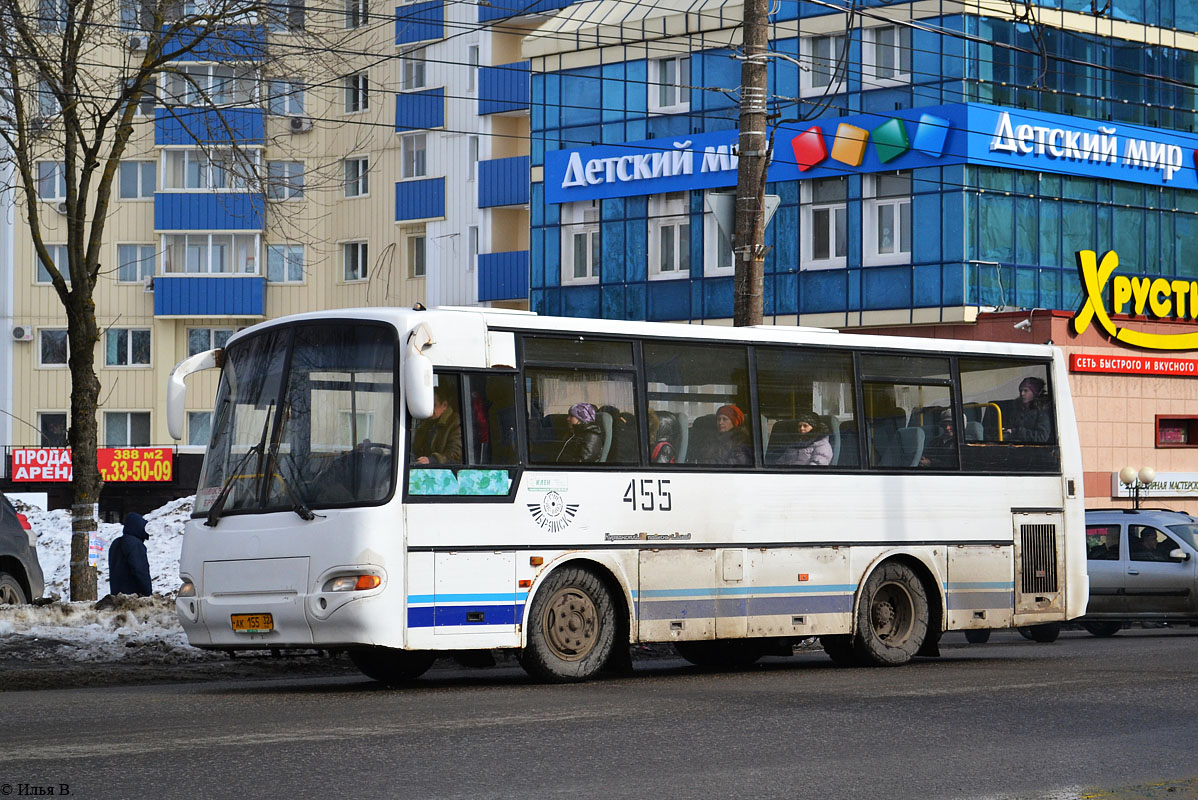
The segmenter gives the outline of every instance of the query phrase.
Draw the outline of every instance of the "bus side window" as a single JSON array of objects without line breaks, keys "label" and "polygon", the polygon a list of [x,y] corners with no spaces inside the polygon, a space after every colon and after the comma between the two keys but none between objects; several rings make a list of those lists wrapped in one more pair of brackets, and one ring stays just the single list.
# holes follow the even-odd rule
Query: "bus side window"
[{"label": "bus side window", "polygon": [[518,461],[517,432],[517,409],[515,401],[515,375],[509,374],[493,375],[473,374],[468,377],[468,394],[470,407],[466,416],[469,435],[469,462],[474,465],[515,465]]},{"label": "bus side window", "polygon": [[929,469],[954,470],[958,468],[956,425],[939,425],[944,411],[951,411],[947,419],[951,422],[952,395],[949,358],[914,355],[869,353],[861,356],[867,456],[871,467],[881,469]]},{"label": "bus side window", "polygon": [[856,429],[853,367],[851,353],[789,348],[758,347],[756,364],[760,411],[765,422],[762,435],[766,467],[855,467],[859,464],[856,440],[847,434]]},{"label": "bus side window", "polygon": [[434,405],[433,416],[428,419],[414,421],[411,435],[410,460],[412,464],[423,466],[459,465],[465,463],[463,445],[460,388],[460,379],[458,375],[439,373],[434,376]]},{"label": "bus side window", "polygon": [[1060,465],[1053,400],[1048,382],[1048,369],[1046,363],[994,358],[962,357],[959,363],[965,430],[962,465],[966,471],[1059,471]]}]

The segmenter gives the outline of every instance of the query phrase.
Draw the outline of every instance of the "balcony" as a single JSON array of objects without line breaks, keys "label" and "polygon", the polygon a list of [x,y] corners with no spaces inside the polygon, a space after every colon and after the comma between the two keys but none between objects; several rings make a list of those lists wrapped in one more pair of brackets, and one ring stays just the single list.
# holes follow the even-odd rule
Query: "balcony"
[{"label": "balcony", "polygon": [[530,105],[530,61],[523,61],[497,66],[484,66],[479,68],[478,115],[499,114],[518,112],[528,112]]},{"label": "balcony", "polygon": [[478,22],[485,22],[508,18],[514,16],[543,16],[571,5],[579,0],[538,0],[530,4],[527,0],[492,0],[486,5],[478,4]]},{"label": "balcony", "polygon": [[439,0],[431,0],[427,2],[400,5],[396,8],[395,23],[395,44],[400,45],[432,40],[438,40],[444,38],[444,4]]},{"label": "balcony", "polygon": [[265,198],[259,193],[235,192],[198,192],[159,192],[154,195],[154,226],[156,231],[263,231]]},{"label": "balcony", "polygon": [[167,52],[177,48],[192,47],[177,56],[172,60],[182,62],[228,62],[263,61],[267,54],[266,50],[267,32],[265,27],[260,25],[235,25],[216,31],[206,31],[202,41],[195,43],[197,35],[190,30],[179,31],[173,41],[169,40],[165,43]]},{"label": "balcony", "polygon": [[480,161],[478,165],[478,208],[527,205],[529,201],[530,156],[517,156],[515,157]]},{"label": "balcony", "polygon": [[445,178],[403,181],[396,183],[396,221],[406,221],[441,218],[445,216]]},{"label": "balcony", "polygon": [[529,250],[485,254],[479,254],[478,259],[478,301],[527,299],[529,295]]},{"label": "balcony", "polygon": [[233,145],[248,146],[265,144],[264,112],[260,108],[244,107],[232,107],[216,109],[177,106],[155,109],[155,146]]},{"label": "balcony", "polygon": [[154,278],[154,317],[264,317],[265,277],[258,275],[182,275],[159,275]]},{"label": "balcony", "polygon": [[422,91],[396,94],[396,131],[440,128],[444,126],[445,108],[444,87]]}]

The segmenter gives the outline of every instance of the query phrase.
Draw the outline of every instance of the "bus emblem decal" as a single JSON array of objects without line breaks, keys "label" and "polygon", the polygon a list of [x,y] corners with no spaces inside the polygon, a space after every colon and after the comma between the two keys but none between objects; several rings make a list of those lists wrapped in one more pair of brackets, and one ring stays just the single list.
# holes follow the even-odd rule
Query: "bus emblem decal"
[{"label": "bus emblem decal", "polygon": [[569,526],[577,512],[579,504],[566,504],[560,494],[555,491],[548,491],[540,503],[527,503],[528,508],[535,522],[542,528],[547,530],[551,533],[557,533]]}]

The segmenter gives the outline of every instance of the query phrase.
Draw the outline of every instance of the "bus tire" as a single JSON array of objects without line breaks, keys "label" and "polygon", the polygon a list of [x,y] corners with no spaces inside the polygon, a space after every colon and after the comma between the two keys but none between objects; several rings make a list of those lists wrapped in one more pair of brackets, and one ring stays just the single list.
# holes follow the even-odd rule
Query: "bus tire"
[{"label": "bus tire", "polygon": [[696,666],[714,669],[741,669],[756,663],[764,654],[764,649],[761,641],[754,639],[726,639],[722,640],[674,642],[675,649],[682,658]]},{"label": "bus tire", "polygon": [[407,683],[424,674],[436,661],[437,653],[433,651],[412,651],[380,647],[353,648],[349,652],[350,659],[359,670],[369,678],[392,686]]},{"label": "bus tire", "polygon": [[1032,626],[1026,626],[1020,629],[1021,634],[1026,630],[1026,636],[1037,643],[1052,643],[1058,638],[1062,627],[1060,623],[1046,623]]},{"label": "bus tire", "polygon": [[1100,637],[1110,637],[1116,634],[1122,627],[1122,622],[1102,621],[1095,622],[1086,622],[1082,623],[1082,627],[1093,636]]},{"label": "bus tire", "polygon": [[898,666],[909,662],[919,650],[927,634],[929,613],[927,596],[923,584],[911,568],[899,562],[889,562],[880,567],[867,579],[858,604],[854,648],[860,661],[869,666]]},{"label": "bus tire", "polygon": [[967,642],[974,644],[985,644],[989,639],[992,632],[988,629],[971,629],[964,632]]},{"label": "bus tire", "polygon": [[853,637],[849,635],[825,635],[818,638],[825,652],[837,666],[846,667],[852,667],[860,665],[853,643]]},{"label": "bus tire", "polygon": [[617,623],[614,603],[610,593],[599,577],[587,569],[564,567],[551,574],[535,596],[528,615],[528,639],[520,657],[521,666],[534,678],[550,682],[569,682],[586,680],[601,670],[607,663],[615,648]]}]

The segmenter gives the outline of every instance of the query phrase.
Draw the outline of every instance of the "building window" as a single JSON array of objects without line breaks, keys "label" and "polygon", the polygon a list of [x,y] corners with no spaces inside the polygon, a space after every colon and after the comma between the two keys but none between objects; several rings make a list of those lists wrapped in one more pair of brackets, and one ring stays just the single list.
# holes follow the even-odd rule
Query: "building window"
[{"label": "building window", "polygon": [[66,200],[65,165],[61,162],[50,162],[43,161],[37,162],[38,190],[39,199],[52,202],[61,202]]},{"label": "building window", "polygon": [[368,0],[346,0],[345,7],[345,28],[350,29],[361,27],[367,25],[369,16],[368,7]]},{"label": "building window", "polygon": [[649,258],[648,273],[650,278],[665,278],[688,277],[690,270],[690,237],[689,192],[683,191],[651,196],[648,203],[649,214],[648,227],[648,254]]},{"label": "building window", "polygon": [[267,166],[267,176],[268,180],[266,190],[267,197],[274,200],[302,199],[304,191],[304,166],[303,162],[277,161],[270,161]]},{"label": "building window", "polygon": [[467,259],[467,270],[472,272],[475,268],[479,252],[479,226],[468,226]]},{"label": "building window", "polygon": [[717,193],[708,192],[704,217],[704,274],[709,277],[729,275],[733,275],[735,271],[732,246],[731,232],[721,228],[711,203]]},{"label": "building window", "polygon": [[187,414],[187,445],[197,447],[206,447],[210,442],[212,413],[204,411],[196,412],[191,410]]},{"label": "building window", "polygon": [[146,412],[104,412],[104,447],[142,447],[150,445],[150,414]]},{"label": "building window", "polygon": [[185,234],[168,234],[163,237],[164,273],[221,274],[257,274],[258,234],[189,233]]},{"label": "building window", "polygon": [[[45,246],[55,266],[60,272],[64,280],[69,284],[70,280],[68,255],[66,245],[58,245],[50,244]],[[46,284],[52,283],[51,275],[45,263],[35,253],[36,265],[36,282]]]},{"label": "building window", "polygon": [[864,179],[865,201],[863,209],[866,263],[877,264],[905,263],[911,260],[911,182],[910,173],[904,173],[867,175]]},{"label": "building window", "polygon": [[911,56],[910,29],[905,26],[884,26],[865,30],[863,38],[865,49],[863,60],[867,73],[880,81],[909,82],[911,78]]},{"label": "building window", "polygon": [[191,64],[187,65],[173,65],[164,76],[164,101],[167,106],[237,106],[252,105],[258,102],[258,75],[254,66],[242,65]]},{"label": "building window", "polygon": [[803,213],[804,269],[820,269],[846,266],[847,248],[847,178],[837,177],[803,182]]},{"label": "building window", "polygon": [[689,57],[683,57],[656,59],[650,61],[650,79],[648,89],[648,110],[652,113],[677,113],[690,111],[690,92]]},{"label": "building window", "polygon": [[479,137],[475,135],[471,135],[468,139],[468,154],[469,166],[468,179],[473,181],[476,177],[477,171],[477,166],[479,159]]},{"label": "building window", "polygon": [[105,334],[105,366],[150,366],[150,347],[151,333],[150,329],[125,328],[108,328]]},{"label": "building window", "polygon": [[189,357],[218,348],[222,348],[226,345],[229,337],[236,331],[232,328],[187,328],[187,351]]},{"label": "building window", "polygon": [[425,177],[427,173],[427,134],[410,134],[402,136],[402,178],[412,178]]},{"label": "building window", "polygon": [[267,281],[274,283],[301,283],[304,279],[305,249],[303,245],[291,244],[275,244],[267,246]]},{"label": "building window", "polygon": [[342,245],[344,280],[348,282],[366,280],[367,276],[368,242],[347,242]]},{"label": "building window", "polygon": [[344,80],[345,92],[345,113],[355,113],[368,110],[369,106],[369,81],[367,72],[361,72],[346,76]]},{"label": "building window", "polygon": [[409,269],[409,278],[420,278],[425,277],[427,273],[426,252],[426,237],[422,235],[407,237],[407,250]]},{"label": "building window", "polygon": [[565,204],[561,205],[562,265],[562,284],[589,284],[598,283],[600,275],[599,268],[600,243],[599,216],[599,206],[596,200]]},{"label": "building window", "polygon": [[477,88],[477,79],[478,69],[480,62],[480,49],[478,45],[469,45],[467,51],[468,57],[467,61],[468,69],[467,93],[474,93]]},{"label": "building window", "polygon": [[273,33],[279,33],[286,34],[301,31],[305,28],[305,5],[304,0],[277,0],[265,6],[267,10],[265,13],[268,30]]},{"label": "building window", "polygon": [[239,151],[231,148],[209,152],[199,149],[172,149],[164,151],[164,189],[174,191],[211,191],[215,190],[236,191],[248,191],[257,173],[259,152],[255,151]]},{"label": "building window", "polygon": [[842,35],[804,37],[801,41],[801,60],[807,63],[808,69],[800,70],[801,82],[801,89],[805,94],[838,92],[843,89],[847,67],[846,38]]},{"label": "building window", "polygon": [[152,245],[134,244],[118,244],[118,281],[127,283],[142,282],[144,278],[153,276],[155,272],[156,247]]},{"label": "building window", "polygon": [[68,365],[69,350],[68,329],[40,329],[38,333],[39,353],[39,366],[64,366]]},{"label": "building window", "polygon": [[38,7],[38,31],[45,33],[60,33],[65,31],[68,14],[68,0],[39,0]]},{"label": "building window", "polygon": [[369,196],[369,157],[364,157],[348,158],[344,160],[344,193],[347,198]]},{"label": "building window", "polygon": [[1159,448],[1192,447],[1198,446],[1198,417],[1161,415],[1156,415],[1155,420],[1156,431],[1155,446]]},{"label": "building window", "polygon": [[403,54],[402,62],[401,89],[406,90],[423,89],[426,85],[426,50],[422,48]]},{"label": "building window", "polygon": [[63,412],[38,412],[38,425],[40,437],[40,447],[64,447],[68,445],[68,435],[67,414]]},{"label": "building window", "polygon": [[282,80],[269,80],[268,85],[268,112],[273,115],[286,116],[302,115],[304,111],[304,102],[305,84],[301,82]]},{"label": "building window", "polygon": [[156,180],[157,164],[153,161],[122,161],[119,166],[119,199],[152,199],[156,189]]},{"label": "building window", "polygon": [[35,94],[35,100],[38,117],[30,121],[31,128],[40,122],[44,123],[61,112],[61,107],[48,81],[41,80],[36,83]]}]

